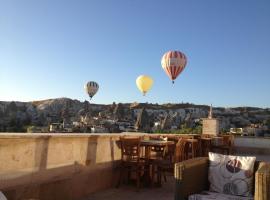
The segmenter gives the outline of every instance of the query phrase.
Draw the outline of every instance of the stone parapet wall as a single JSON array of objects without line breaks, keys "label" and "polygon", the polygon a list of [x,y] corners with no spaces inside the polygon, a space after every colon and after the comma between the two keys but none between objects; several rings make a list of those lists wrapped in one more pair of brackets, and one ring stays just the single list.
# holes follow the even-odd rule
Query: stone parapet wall
[{"label": "stone parapet wall", "polygon": [[[119,165],[121,157],[119,138],[124,135],[135,136],[149,136],[149,134],[137,133],[111,134],[25,134],[8,133],[4,134],[0,134],[0,190],[6,194],[9,200],[37,199],[44,200],[79,200],[91,193],[111,187],[115,187],[119,179]],[[238,153],[251,154],[262,154],[270,158],[270,139],[261,138],[235,137],[235,150]],[[172,134],[162,134],[162,136],[172,136]]]},{"label": "stone parapet wall", "polygon": [[235,137],[234,144],[234,152],[237,154],[249,155],[253,155],[257,157],[258,160],[261,160],[270,161],[270,138],[258,137]]},{"label": "stone parapet wall", "polygon": [[33,198],[43,200],[78,199],[96,191],[115,186],[118,180],[118,176],[117,167],[121,158],[121,153],[119,143],[119,135],[107,135],[77,134],[69,135],[57,134],[51,135],[47,134],[43,135],[37,134],[26,135],[22,134],[0,134],[0,190],[4,191],[9,200],[16,199],[20,200]]}]

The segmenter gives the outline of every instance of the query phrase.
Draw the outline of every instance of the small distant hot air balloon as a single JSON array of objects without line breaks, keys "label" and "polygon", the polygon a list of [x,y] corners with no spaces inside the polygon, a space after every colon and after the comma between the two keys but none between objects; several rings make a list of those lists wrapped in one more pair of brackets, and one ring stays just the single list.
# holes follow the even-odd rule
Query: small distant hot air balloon
[{"label": "small distant hot air balloon", "polygon": [[93,81],[89,81],[91,82],[87,82],[85,86],[84,85],[85,90],[89,96],[91,101],[92,98],[97,92],[99,88],[99,87],[98,83],[97,83]]},{"label": "small distant hot air balloon", "polygon": [[167,51],[163,56],[161,60],[161,64],[163,69],[172,81],[173,84],[174,82],[174,81],[177,77],[184,69],[187,63],[187,58],[184,53],[183,53],[179,51]]},{"label": "small distant hot air balloon", "polygon": [[136,84],[138,88],[143,94],[145,97],[145,95],[151,88],[153,84],[153,79],[150,77],[146,75],[140,75],[136,80]]}]

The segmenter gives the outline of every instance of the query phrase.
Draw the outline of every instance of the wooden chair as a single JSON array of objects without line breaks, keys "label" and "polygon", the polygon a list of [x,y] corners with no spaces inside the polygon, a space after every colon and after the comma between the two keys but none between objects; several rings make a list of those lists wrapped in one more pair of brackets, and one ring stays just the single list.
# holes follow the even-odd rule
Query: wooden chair
[{"label": "wooden chair", "polygon": [[173,159],[174,160],[166,159],[159,160],[153,163],[153,169],[152,173],[153,177],[152,179],[153,181],[156,174],[157,178],[157,181],[160,186],[162,181],[161,179],[163,175],[165,183],[166,181],[166,174],[167,172],[173,175],[174,169],[174,164],[178,162],[180,162],[186,159],[186,151],[185,153],[186,140],[183,138],[179,138],[179,139],[176,145],[175,144],[175,149]]},{"label": "wooden chair", "polygon": [[154,135],[156,136],[149,136],[149,139],[152,140],[160,140],[160,136]]},{"label": "wooden chair", "polygon": [[150,160],[162,160],[164,159],[167,152],[167,146],[154,146],[150,148]]},{"label": "wooden chair", "polygon": [[200,139],[200,155],[203,156],[208,156],[208,154],[211,150],[211,138],[207,137],[203,137],[201,138]]},{"label": "wooden chair", "polygon": [[167,151],[165,155],[165,158],[171,160],[169,161],[174,162],[174,156],[176,145],[179,140],[181,137],[173,136],[175,137],[168,137],[168,141],[173,141],[174,143],[174,145],[171,145],[167,147]]},{"label": "wooden chair", "polygon": [[215,135],[209,134],[203,134],[202,133],[201,138],[211,138]]},{"label": "wooden chair", "polygon": [[[154,146],[150,148],[150,160],[162,160],[166,158],[164,157],[170,157],[172,152],[174,152],[174,145],[170,145],[168,146]],[[152,140],[161,140],[161,141],[163,140],[162,137],[158,136],[149,136],[149,139]],[[166,139],[169,141],[172,141],[171,139],[172,139],[171,137]],[[173,142],[174,141],[175,141],[174,139]]]},{"label": "wooden chair", "polygon": [[220,145],[216,145],[212,144],[211,146],[211,150],[215,152],[219,152],[223,154],[227,154],[228,155],[233,153],[233,149],[234,137],[233,135],[219,135],[219,137],[222,137],[222,144]]},{"label": "wooden chair", "polygon": [[187,158],[186,156],[186,159],[198,157],[199,154],[200,156],[200,141],[197,139],[187,139],[186,142],[185,150]]},{"label": "wooden chair", "polygon": [[130,180],[131,173],[135,173],[136,179],[136,185],[139,190],[140,186],[140,180],[141,176],[147,169],[145,160],[141,159],[140,154],[140,146],[141,138],[128,138],[122,137],[121,139],[120,137],[121,145],[121,163],[120,176],[119,185],[121,184],[124,177],[124,173],[127,172],[128,174],[128,180]]}]

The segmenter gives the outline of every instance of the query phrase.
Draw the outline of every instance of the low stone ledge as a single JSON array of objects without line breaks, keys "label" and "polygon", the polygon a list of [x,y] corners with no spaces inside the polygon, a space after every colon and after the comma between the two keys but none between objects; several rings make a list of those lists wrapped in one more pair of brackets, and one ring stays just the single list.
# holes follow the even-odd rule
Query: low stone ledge
[{"label": "low stone ledge", "polygon": [[121,154],[120,147],[118,142],[119,138],[119,134],[98,135],[99,134],[74,134],[70,135],[56,134],[44,134],[32,135],[24,134],[0,134],[0,188],[7,196],[9,200],[18,200],[30,198],[36,198],[41,200],[66,199],[79,199],[93,192],[115,186],[118,179],[117,167],[121,158]]}]

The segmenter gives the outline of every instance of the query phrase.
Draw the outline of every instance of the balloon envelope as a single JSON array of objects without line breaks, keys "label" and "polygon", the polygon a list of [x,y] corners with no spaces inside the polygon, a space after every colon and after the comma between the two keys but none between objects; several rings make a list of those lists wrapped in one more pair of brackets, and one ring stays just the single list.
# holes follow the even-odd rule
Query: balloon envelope
[{"label": "balloon envelope", "polygon": [[95,81],[90,81],[89,83],[88,81],[84,87],[87,94],[89,95],[90,99],[96,94],[99,88],[99,87],[98,83],[94,82]]},{"label": "balloon envelope", "polygon": [[146,75],[140,75],[136,80],[136,84],[138,88],[143,94],[144,95],[150,90],[153,84],[153,79],[150,77]]},{"label": "balloon envelope", "polygon": [[169,77],[173,82],[174,84],[174,81],[177,77],[184,69],[187,63],[187,58],[184,53],[183,53],[179,51],[167,51],[163,56],[161,60],[161,64],[163,69]]}]

